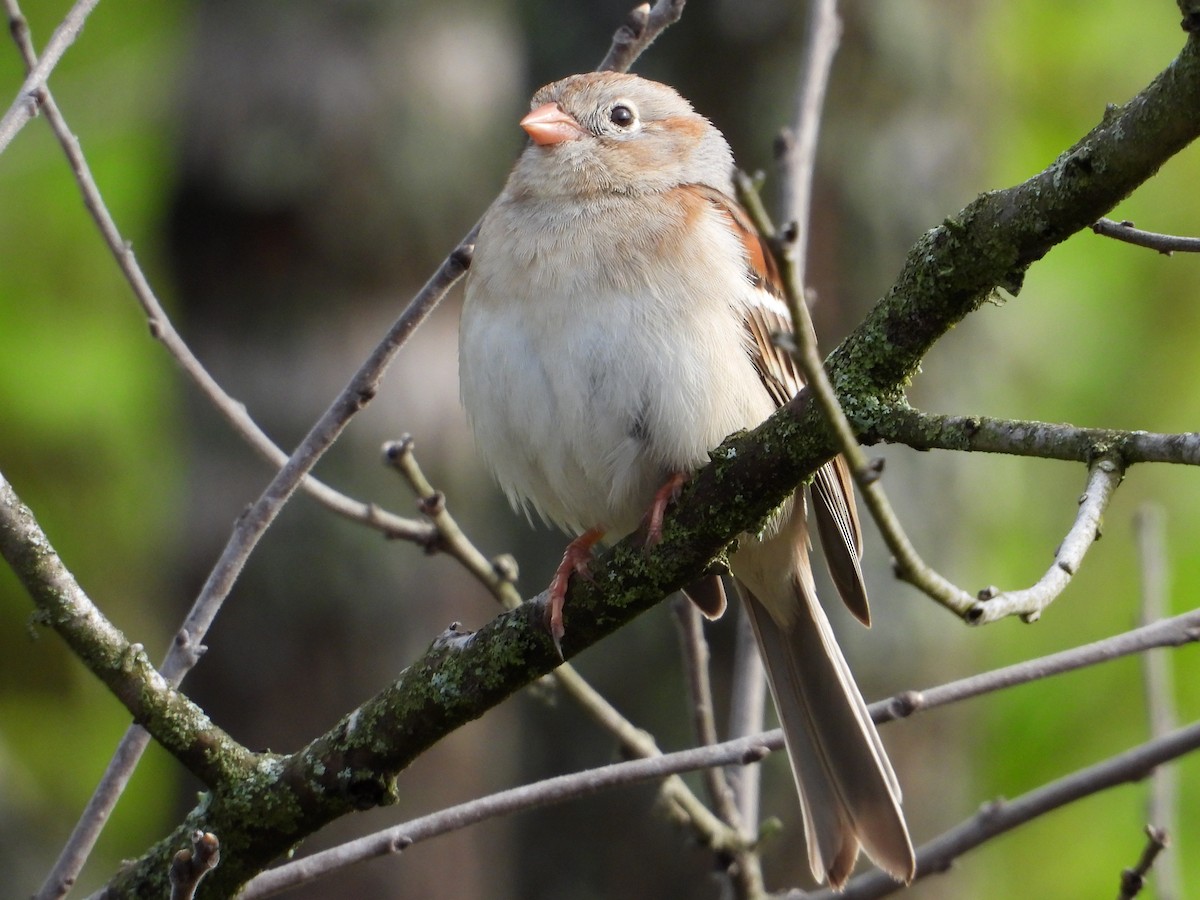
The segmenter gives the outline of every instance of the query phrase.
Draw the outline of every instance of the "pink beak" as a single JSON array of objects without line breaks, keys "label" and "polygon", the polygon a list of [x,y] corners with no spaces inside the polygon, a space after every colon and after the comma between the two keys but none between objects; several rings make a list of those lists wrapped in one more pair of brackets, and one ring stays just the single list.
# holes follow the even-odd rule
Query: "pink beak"
[{"label": "pink beak", "polygon": [[580,138],[584,135],[584,130],[573,117],[563,111],[557,104],[552,102],[543,105],[531,111],[520,121],[520,125],[528,134],[534,143],[540,146],[555,144]]}]

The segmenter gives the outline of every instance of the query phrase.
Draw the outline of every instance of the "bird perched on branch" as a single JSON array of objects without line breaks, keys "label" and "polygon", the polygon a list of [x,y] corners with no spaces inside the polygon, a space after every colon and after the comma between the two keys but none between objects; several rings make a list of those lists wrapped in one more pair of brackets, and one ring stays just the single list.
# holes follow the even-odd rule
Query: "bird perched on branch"
[{"label": "bird perched on branch", "polygon": [[[501,194],[483,217],[467,283],[460,335],[461,395],[482,456],[511,500],[576,534],[552,583],[547,623],[557,643],[564,633],[563,600],[571,574],[585,569],[595,542],[620,538],[642,525],[653,542],[664,509],[685,479],[729,433],[759,424],[803,386],[797,368],[771,337],[792,327],[773,259],[733,196],[733,158],[724,136],[672,88],[631,75],[603,72],[569,77],[538,90],[521,125],[531,138]],[[860,848],[896,879],[911,881],[915,864],[895,774],[817,597],[811,573],[806,496],[799,489],[760,536],[743,536],[729,562],[757,637],[798,786],[812,872],[837,889],[849,878]],[[854,615],[869,625],[869,610],[860,567],[861,537],[848,470],[839,457],[818,470],[812,486],[813,513],[835,586]],[[724,591],[706,580],[687,591],[710,618],[724,612]]]}]

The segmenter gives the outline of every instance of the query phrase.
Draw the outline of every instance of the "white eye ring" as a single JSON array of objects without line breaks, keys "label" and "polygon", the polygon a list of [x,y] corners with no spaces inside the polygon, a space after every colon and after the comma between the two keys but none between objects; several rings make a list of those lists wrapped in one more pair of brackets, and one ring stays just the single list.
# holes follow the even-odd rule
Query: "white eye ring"
[{"label": "white eye ring", "polygon": [[621,130],[628,130],[636,124],[638,120],[636,108],[630,102],[622,100],[614,104],[608,111],[608,121],[614,126]]}]

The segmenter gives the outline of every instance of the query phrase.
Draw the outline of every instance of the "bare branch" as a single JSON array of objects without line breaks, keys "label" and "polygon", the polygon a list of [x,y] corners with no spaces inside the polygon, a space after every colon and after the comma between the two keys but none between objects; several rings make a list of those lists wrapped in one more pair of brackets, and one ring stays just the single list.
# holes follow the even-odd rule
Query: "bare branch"
[{"label": "bare branch", "polygon": [[[32,67],[11,106],[0,120],[0,154],[4,151],[13,138],[27,122],[35,116],[45,97],[43,91],[47,78],[67,49],[79,35],[87,18],[100,0],[77,0],[52,35],[44,50],[40,60]],[[27,37],[28,33],[26,22],[17,5],[16,0],[4,0],[13,36],[20,41],[22,33]]]},{"label": "bare branch", "polygon": [[842,26],[835,0],[809,0],[795,115],[791,128],[782,132],[775,147],[781,178],[781,201],[780,221],[795,224],[795,250],[789,260],[793,268],[792,278],[795,284],[803,288],[806,284],[806,267],[811,214],[811,202],[819,129],[830,71],[840,41]]},{"label": "bare branch", "polygon": [[1005,688],[1072,671],[1156,648],[1183,646],[1200,640],[1200,609],[1057,653],[972,676],[920,692],[908,691],[870,706],[873,719],[878,724],[910,715],[915,711],[945,705]]},{"label": "bare branch", "polygon": [[[708,641],[704,640],[703,618],[693,603],[682,594],[677,594],[670,606],[678,628],[692,721],[697,743],[703,746],[713,746],[718,742],[713,704],[713,687],[708,677],[709,665]],[[732,864],[725,866],[733,896],[741,900],[756,900],[766,893],[762,878],[762,861],[755,846],[756,827],[754,822],[744,822],[723,767],[711,766],[700,771],[716,812],[732,831],[742,836],[742,845],[732,852]]]},{"label": "bare branch", "polygon": [[951,611],[965,617],[977,600],[938,573],[922,559],[909,539],[884,492],[879,479],[881,468],[868,459],[842,407],[817,350],[815,331],[801,285],[796,279],[795,258],[803,253],[793,230],[781,236],[776,235],[749,179],[739,173],[737,184],[740,196],[760,231],[780,256],[786,298],[793,322],[793,334],[777,336],[777,340],[785,342],[803,373],[807,386],[833,434],[840,452],[846,460],[863,502],[867,507],[893,557],[893,567],[898,577],[908,582]]},{"label": "bare branch", "polygon": [[[883,491],[879,478],[880,469],[868,460],[834,390],[817,351],[815,335],[800,284],[794,279],[795,266],[787,264],[803,251],[796,246],[795,232],[776,237],[749,179],[740,174],[738,181],[740,194],[760,230],[782,254],[785,293],[794,323],[792,353],[805,375],[806,382],[834,434],[840,451],[847,461],[856,484],[893,557],[896,575],[971,624],[983,624],[1016,614],[1031,623],[1066,588],[1088,548],[1099,535],[1100,518],[1113,491],[1123,478],[1124,464],[1116,452],[1091,461],[1089,482],[1073,527],[1057,552],[1054,564],[1037,584],[1023,591],[1001,593],[995,588],[985,589],[975,598],[934,570],[917,553]],[[1090,449],[1095,452],[1099,442]]]},{"label": "bare branch", "polygon": [[608,53],[597,67],[597,71],[608,71],[627,72],[636,60],[665,29],[679,20],[682,15],[686,0],[655,0],[654,5],[643,3],[631,10],[625,21],[615,32]]},{"label": "bare branch", "polygon": [[718,758],[725,763],[747,758],[754,760],[762,757],[755,737],[739,741],[620,763],[547,779],[454,806],[267,871],[248,882],[239,897],[243,900],[253,900],[326,875],[357,862],[402,850],[415,843],[497,816],[589,795],[613,787],[635,784],[702,768]]},{"label": "bare branch", "polygon": [[[703,633],[702,617],[697,608],[685,596],[677,595],[670,604],[676,620],[689,698],[693,728],[698,745],[712,745],[718,743],[709,670],[710,660],[709,648]],[[711,799],[727,823],[737,825],[738,819],[727,784],[718,771],[715,777],[707,777],[707,786]]]},{"label": "bare branch", "polygon": [[1123,466],[1114,457],[1100,457],[1090,466],[1088,482],[1080,501],[1077,515],[1072,527],[1056,551],[1054,562],[1041,579],[1029,589],[999,593],[994,587],[980,593],[979,602],[965,613],[965,618],[973,624],[984,624],[1011,615],[1018,615],[1026,622],[1036,621],[1044,610],[1066,587],[1079,568],[1088,549],[1100,538],[1103,513],[1124,475]]},{"label": "bare branch", "polygon": [[[693,603],[681,594],[676,594],[670,605],[676,621],[694,734],[698,745],[713,745],[719,742],[716,725],[710,675],[710,651],[703,629],[703,617]],[[740,819],[731,791],[722,771],[713,768],[705,773],[706,786],[713,804],[725,822],[741,829]]]},{"label": "bare branch", "polygon": [[923,412],[901,403],[880,405],[855,423],[867,444],[882,441],[903,444],[919,450],[941,449],[965,452],[982,452],[1090,463],[1099,454],[1110,453],[1120,458],[1126,466],[1141,462],[1200,465],[1200,432],[1174,434],[1094,428],[1081,428],[1069,425],[973,416],[936,415]]},{"label": "bare branch", "polygon": [[197,660],[196,648],[200,646],[207,631],[257,543],[304,478],[338,437],[353,417],[373,399],[388,365],[417,326],[466,271],[474,245],[462,244],[442,264],[408,306],[337,397],[318,420],[257,500],[238,521],[226,545],[182,626],[181,634],[186,640],[175,642],[163,666],[164,675],[176,684]]},{"label": "bare branch", "polygon": [[[650,733],[633,725],[598,692],[567,662],[554,670],[551,676],[561,689],[594,721],[617,738],[626,754],[643,758],[659,757],[662,752]],[[660,795],[675,820],[694,834],[701,845],[728,854],[737,854],[752,843],[753,836],[738,834],[724,823],[707,808],[679,776],[669,776],[660,788]]]},{"label": "bare branch", "polygon": [[1175,251],[1195,253],[1200,252],[1200,238],[1183,237],[1140,230],[1134,227],[1132,221],[1126,220],[1118,222],[1108,218],[1101,218],[1090,227],[1096,234],[1154,250],[1164,255],[1171,256]]},{"label": "bare branch", "polygon": [[[677,624],[696,740],[700,746],[712,746],[718,743],[709,670],[710,660],[709,647],[704,635],[702,615],[694,604],[682,594],[677,594],[671,604]],[[720,818],[732,829],[746,838],[746,846],[733,854],[733,865],[728,868],[733,896],[742,900],[756,900],[765,894],[760,857],[754,845],[755,823],[743,821],[724,768],[712,766],[703,769],[701,773],[713,806]]]},{"label": "bare branch", "polygon": [[126,732],[50,871],[33,900],[55,900],[66,895],[74,885],[103,830],[113,809],[123,793],[151,739],[150,733],[137,724]]}]

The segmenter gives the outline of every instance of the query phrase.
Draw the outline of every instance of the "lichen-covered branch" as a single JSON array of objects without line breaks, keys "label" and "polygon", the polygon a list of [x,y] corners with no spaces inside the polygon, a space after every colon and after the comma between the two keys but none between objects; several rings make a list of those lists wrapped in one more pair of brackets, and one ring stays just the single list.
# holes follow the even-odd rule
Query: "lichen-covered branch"
[{"label": "lichen-covered branch", "polygon": [[6,478],[0,473],[0,554],[12,569],[35,603],[38,620],[54,629],[87,667],[161,744],[202,781],[212,783],[234,779],[251,764],[252,755],[211,722],[201,709],[172,688],[151,663],[142,645],[132,643],[97,609],[60,559],[29,508],[23,504]]}]

